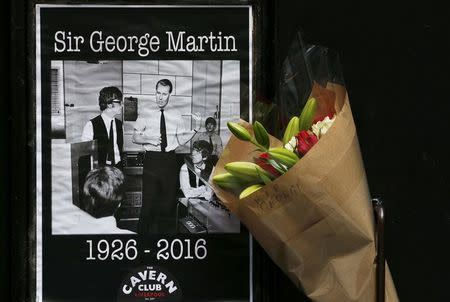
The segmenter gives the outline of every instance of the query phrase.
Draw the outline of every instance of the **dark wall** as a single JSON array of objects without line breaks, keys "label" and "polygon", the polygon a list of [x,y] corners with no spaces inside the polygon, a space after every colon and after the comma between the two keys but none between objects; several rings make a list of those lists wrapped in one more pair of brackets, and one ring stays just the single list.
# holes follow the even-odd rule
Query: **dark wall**
[{"label": "dark wall", "polygon": [[[9,191],[9,179],[8,175],[9,167],[7,159],[9,152],[9,148],[0,148],[0,234],[1,238],[0,249],[0,301],[8,301],[10,284],[9,279],[9,230],[10,232],[9,224],[7,219],[10,208],[9,203],[10,198]],[[0,81],[1,89],[8,98],[9,94],[8,91],[10,82],[9,77],[8,58],[9,48],[2,46],[4,47],[0,47],[0,69],[3,75],[2,81]],[[9,141],[9,124],[8,119],[9,105],[6,101],[6,105],[2,106],[2,114],[0,118],[0,139],[3,143],[3,146],[8,145],[4,143]],[[4,29],[0,33],[0,40],[3,41],[3,45],[7,45],[6,41],[9,41],[9,37],[10,35],[7,29],[9,24],[9,20],[8,15],[5,11],[9,12],[9,2],[4,7],[0,20],[0,28]]]},{"label": "dark wall", "polygon": [[401,6],[362,3],[344,4],[340,1],[335,1],[331,4],[321,1],[278,1],[275,10],[275,55],[278,66],[286,54],[289,44],[297,29],[301,28],[305,34],[304,39],[313,44],[321,44],[337,50],[341,53],[346,83],[357,128],[369,183],[372,194],[384,198],[387,218],[385,246],[386,254],[401,301],[450,301],[450,293],[447,288],[450,278],[449,243],[450,235],[450,209],[449,194],[450,186],[448,146],[449,114],[448,69],[450,62],[450,28],[447,16],[438,14],[447,10],[428,4]]},{"label": "dark wall", "polygon": [[[276,71],[287,50],[297,28],[302,28],[307,41],[328,46],[341,52],[346,82],[357,127],[370,187],[373,194],[384,198],[387,216],[386,235],[386,254],[401,301],[450,301],[450,292],[447,288],[450,278],[449,243],[450,235],[450,190],[448,133],[449,127],[449,94],[448,89],[450,62],[450,26],[446,7],[426,2],[417,5],[371,4],[367,2],[343,3],[339,1],[277,1],[265,0],[274,16],[265,18],[264,24],[269,42],[273,40],[273,49],[268,49],[269,58],[274,57],[275,66],[268,64],[262,69],[271,71],[276,82]],[[15,297],[21,297],[19,284],[24,274],[13,275],[14,283],[10,278],[10,267],[15,266],[14,272],[25,272],[25,264],[18,261],[21,255],[15,257],[13,263],[6,257],[19,243],[12,247],[9,232],[13,227],[20,238],[26,238],[26,229],[16,220],[12,226],[11,213],[27,218],[25,208],[25,192],[16,197],[13,212],[8,202],[1,202],[1,232],[2,236],[0,272],[5,281],[1,282],[0,301],[9,301],[11,284]],[[268,296],[261,297],[260,301],[299,301],[303,299],[282,273],[266,260],[258,258],[262,265],[270,268],[272,273],[261,277],[263,285],[275,285],[276,290]],[[24,36],[24,1],[16,1],[8,17],[2,18],[2,22],[13,24],[11,32],[1,36],[5,41],[12,35],[13,44],[3,43],[13,50],[25,45],[20,36]],[[26,53],[16,53],[12,59],[2,61],[2,68],[10,63],[20,67],[10,74],[11,86],[25,88],[19,77],[24,74]],[[9,97],[9,108],[4,108],[2,122],[10,126],[9,113],[14,109],[16,124],[26,125],[26,113],[13,103],[13,99]],[[3,159],[12,154],[11,149],[22,150],[15,158],[26,158],[26,133],[22,132],[22,136],[15,136],[15,146],[1,148]],[[7,163],[12,161],[1,160],[2,188],[9,187]],[[2,124],[2,137],[8,142],[11,129]],[[20,165],[18,180],[26,178],[24,163],[15,162]],[[12,201],[6,190],[2,189],[0,201]],[[273,88],[267,80],[265,93],[269,96]],[[14,94],[25,100],[24,92],[17,89]]]}]

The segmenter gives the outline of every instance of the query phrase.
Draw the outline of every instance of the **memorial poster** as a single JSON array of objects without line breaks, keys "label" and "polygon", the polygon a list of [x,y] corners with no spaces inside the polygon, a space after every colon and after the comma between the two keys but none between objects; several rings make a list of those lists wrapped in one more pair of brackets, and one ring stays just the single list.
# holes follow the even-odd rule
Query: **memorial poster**
[{"label": "memorial poster", "polygon": [[252,7],[248,5],[65,5],[37,4],[35,8],[36,60],[36,246],[36,301],[252,301],[252,243],[248,231],[220,202],[211,189],[209,178],[231,134],[226,122],[249,119],[252,97]]}]

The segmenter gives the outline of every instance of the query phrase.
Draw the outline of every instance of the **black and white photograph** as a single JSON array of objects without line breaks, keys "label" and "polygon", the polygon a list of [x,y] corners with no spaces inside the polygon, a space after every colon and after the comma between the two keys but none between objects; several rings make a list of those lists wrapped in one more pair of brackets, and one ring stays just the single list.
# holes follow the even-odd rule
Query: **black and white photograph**
[{"label": "black and white photograph", "polygon": [[209,177],[230,136],[227,122],[240,120],[240,62],[235,60],[163,60],[133,61],[51,61],[52,181],[52,234],[136,234],[189,232],[194,233],[227,233],[240,232],[240,222],[223,206],[218,202],[210,186]]},{"label": "black and white photograph", "polygon": [[[39,4],[36,8],[36,137],[36,296],[38,301],[251,301],[253,292],[252,265],[252,238],[247,229],[218,198],[212,189],[212,174],[232,135],[226,124],[250,118],[253,97],[252,52],[252,7],[248,5],[111,5],[61,5]],[[61,282],[61,267],[67,277]]]}]

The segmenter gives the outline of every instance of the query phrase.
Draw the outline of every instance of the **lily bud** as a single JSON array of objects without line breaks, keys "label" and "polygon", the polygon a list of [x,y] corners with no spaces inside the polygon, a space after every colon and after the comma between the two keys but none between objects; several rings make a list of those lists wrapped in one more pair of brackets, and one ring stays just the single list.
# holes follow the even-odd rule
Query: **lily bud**
[{"label": "lily bud", "polygon": [[304,130],[309,130],[311,127],[315,114],[317,106],[317,102],[315,98],[310,98],[306,103],[303,109],[299,118],[299,131]]},{"label": "lily bud", "polygon": [[255,121],[253,125],[253,128],[256,140],[259,144],[267,149],[268,147],[269,149],[270,143],[269,136],[266,130],[262,124],[257,121]]},{"label": "lily bud", "polygon": [[294,165],[296,164],[299,159],[297,155],[295,153],[284,148],[273,148],[268,151],[269,155],[274,159],[280,163],[290,168]]},{"label": "lily bud", "polygon": [[242,187],[242,186],[246,184],[246,182],[244,182],[239,178],[229,173],[225,173],[223,174],[219,174],[214,176],[213,178],[213,182],[219,186],[223,188],[230,189],[238,189]]},{"label": "lily bud", "polygon": [[292,117],[284,133],[283,140],[283,145],[284,145],[289,142],[292,137],[299,132],[299,118],[295,116],[293,117]]},{"label": "lily bud", "polygon": [[294,152],[281,147],[276,147],[278,148],[273,148],[269,149],[269,152],[275,154],[277,154],[289,157],[290,158],[293,160],[298,161],[299,159],[299,158],[295,152],[294,154]]},{"label": "lily bud", "polygon": [[262,188],[264,186],[261,184],[256,184],[248,187],[241,192],[239,196],[239,199],[242,199],[252,194]]},{"label": "lily bud", "polygon": [[271,179],[275,178],[256,164],[249,162],[232,162],[225,165],[225,169],[230,173],[244,181],[253,182],[262,182],[260,175],[263,175]]},{"label": "lily bud", "polygon": [[245,141],[251,141],[252,138],[249,132],[242,126],[237,123],[233,122],[228,122],[227,125],[230,131],[239,139]]}]

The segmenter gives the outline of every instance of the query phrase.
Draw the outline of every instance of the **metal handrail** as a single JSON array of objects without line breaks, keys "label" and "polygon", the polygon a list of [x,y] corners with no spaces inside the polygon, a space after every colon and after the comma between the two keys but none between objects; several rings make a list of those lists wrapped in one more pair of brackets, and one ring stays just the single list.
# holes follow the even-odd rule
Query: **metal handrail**
[{"label": "metal handrail", "polygon": [[372,200],[375,216],[376,224],[375,237],[375,241],[377,253],[376,260],[376,302],[385,302],[385,265],[384,242],[384,210],[381,199],[377,198],[373,198]]}]

